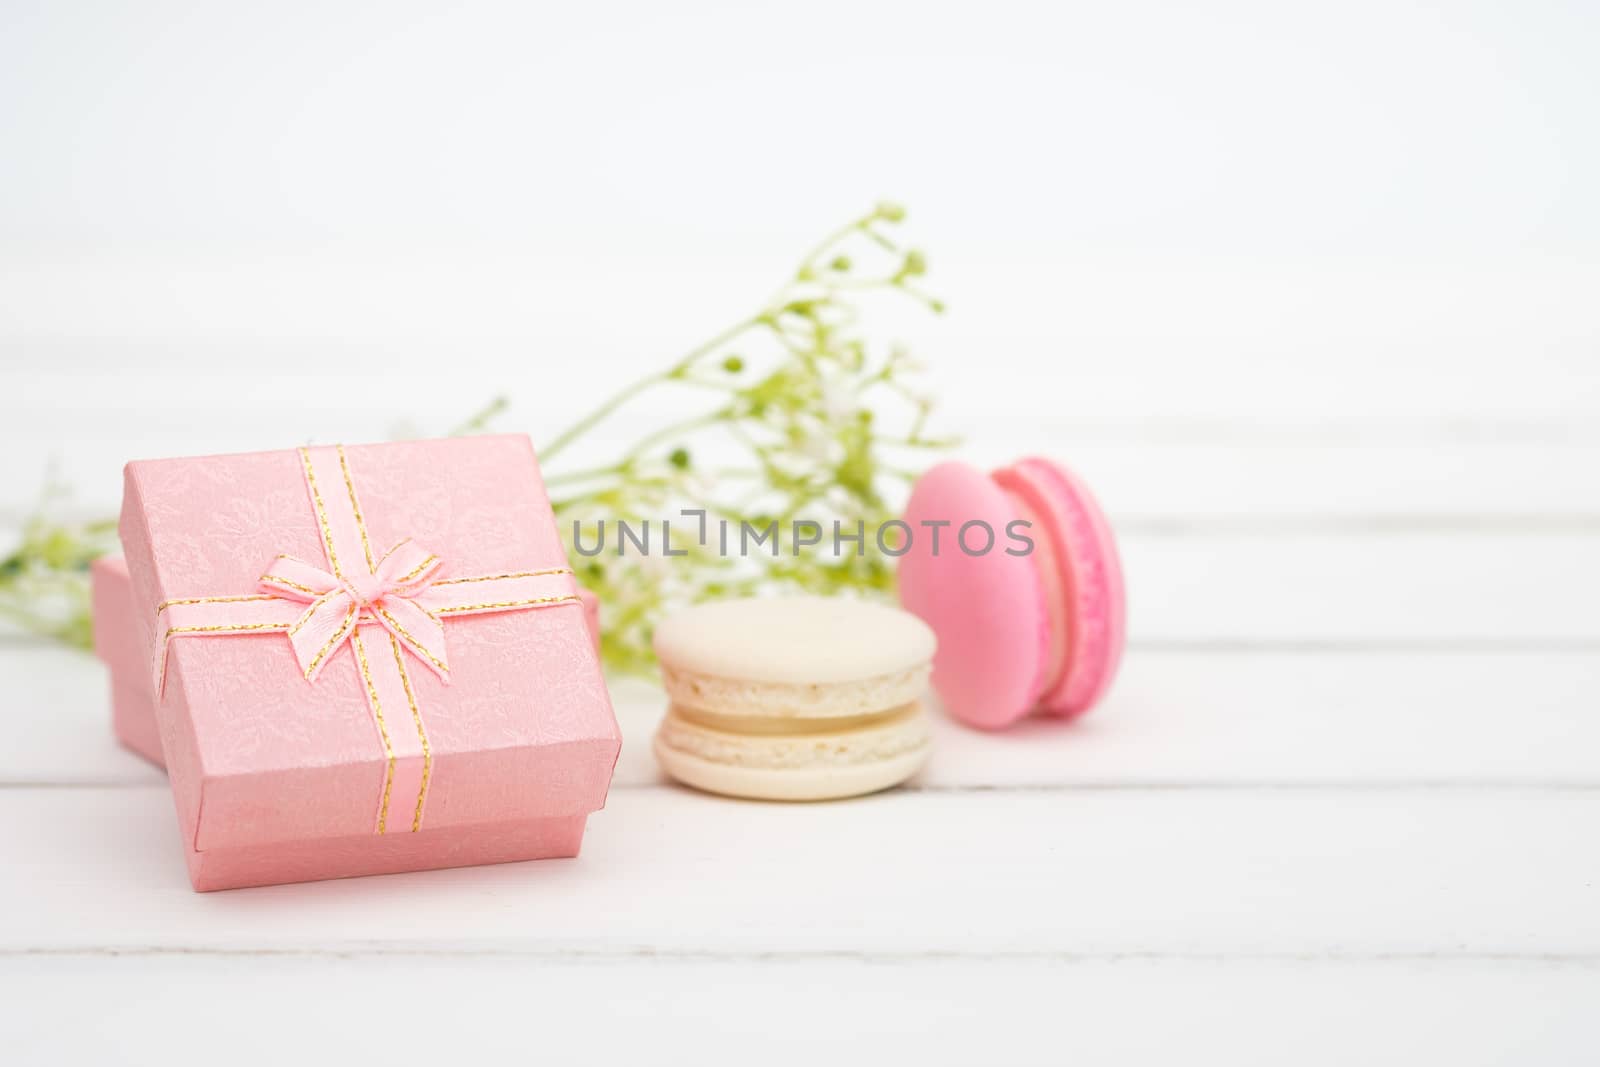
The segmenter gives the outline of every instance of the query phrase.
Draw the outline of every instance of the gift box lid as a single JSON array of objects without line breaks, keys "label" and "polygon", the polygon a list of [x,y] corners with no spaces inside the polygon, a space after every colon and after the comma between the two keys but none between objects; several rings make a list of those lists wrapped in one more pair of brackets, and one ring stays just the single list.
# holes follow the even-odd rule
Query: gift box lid
[{"label": "gift box lid", "polygon": [[620,744],[619,733],[530,441],[518,434],[135,462],[127,465],[120,530],[136,603],[141,646],[150,653],[159,719],[181,820],[194,849],[400,832],[589,813],[602,807]]}]

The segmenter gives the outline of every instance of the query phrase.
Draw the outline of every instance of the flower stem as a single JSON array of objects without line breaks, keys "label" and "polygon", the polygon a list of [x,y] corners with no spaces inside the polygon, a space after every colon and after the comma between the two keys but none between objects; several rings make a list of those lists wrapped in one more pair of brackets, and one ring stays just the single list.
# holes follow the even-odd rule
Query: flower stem
[{"label": "flower stem", "polygon": [[690,351],[665,370],[644,377],[619,390],[595,409],[575,422],[559,434],[539,452],[541,460],[547,463],[575,440],[609,417],[637,395],[658,384],[681,378],[695,362],[722,347],[761,321],[764,312],[736,323]]}]

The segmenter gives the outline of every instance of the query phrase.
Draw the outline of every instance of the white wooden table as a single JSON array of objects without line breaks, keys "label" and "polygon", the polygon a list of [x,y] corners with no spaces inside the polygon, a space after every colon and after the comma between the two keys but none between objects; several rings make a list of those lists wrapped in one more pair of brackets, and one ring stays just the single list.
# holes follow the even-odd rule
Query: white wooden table
[{"label": "white wooden table", "polygon": [[[78,653],[13,640],[0,647],[8,743],[0,751],[0,1013],[14,1062],[189,1061],[223,1044],[232,1063],[274,1063],[300,1055],[425,1055],[455,1063],[538,1057],[557,1062],[796,1062],[841,1053],[851,1062],[913,1048],[927,1063],[1211,1060],[1246,1063],[1585,1062],[1600,1053],[1600,646],[1593,623],[1600,592],[1593,442],[1505,444],[1431,437],[1381,444],[1067,444],[1119,514],[1132,591],[1133,646],[1111,700],[1079,726],[1036,724],[995,736],[943,725],[933,765],[911,787],[867,799],[806,807],[727,802],[663,784],[646,743],[663,704],[654,686],[630,681],[615,687],[626,743],[613,790],[578,859],[203,895],[188,890],[163,777],[111,742],[100,666]],[[1210,505],[1161,516],[1136,502],[1168,494]],[[383,1033],[370,1022],[400,1009],[403,1026]]]},{"label": "white wooden table", "polygon": [[[943,725],[932,765],[913,786],[872,798],[814,806],[753,805],[700,796],[662,782],[646,743],[663,702],[646,682],[615,686],[626,741],[613,790],[578,859],[202,895],[188,889],[164,779],[112,742],[100,665],[78,653],[12,638],[0,643],[0,873],[0,1019],[8,1062],[204,1062],[222,1050],[237,1065],[342,1056],[469,1063],[505,1060],[811,1063],[817,1056],[930,1062],[1589,1063],[1600,1053],[1600,380],[1592,323],[1567,319],[1572,338],[1536,337],[1506,374],[1504,320],[1531,322],[1546,294],[1507,275],[1439,281],[1468,323],[1441,331],[1431,310],[1396,312],[1378,282],[1325,291],[1314,274],[1286,286],[1312,314],[1344,306],[1370,335],[1424,335],[1335,361],[1320,349],[1269,360],[1283,325],[1255,333],[1190,313],[1194,337],[1179,349],[1144,331],[1001,337],[1002,373],[1046,388],[1003,395],[965,354],[989,343],[980,324],[953,320],[925,342],[971,459],[991,463],[1032,450],[1065,457],[1097,488],[1120,534],[1130,585],[1132,647],[1108,702],[1077,726],[1035,723],[995,736]],[[112,507],[123,457],[283,445],[283,413],[247,407],[221,419],[243,376],[275,392],[316,382],[367,400],[357,411],[309,405],[292,413],[296,439],[379,439],[415,396],[393,365],[421,366],[430,342],[316,358],[285,340],[277,363],[215,364],[204,345],[79,341],[61,358],[29,341],[28,403],[7,418],[7,449],[31,472],[53,451],[89,506]],[[534,401],[524,426],[553,419],[541,381],[563,365],[514,366],[498,354],[481,357],[424,410],[466,409],[492,373]],[[1169,281],[1173,300],[1210,284],[1206,303],[1243,304],[1264,276],[1217,282],[1198,267]],[[1029,354],[1041,345],[1055,352],[1099,344],[1110,357],[1056,363]],[[26,474],[5,486],[15,515],[31,492]]]},{"label": "white wooden table", "polygon": [[947,317],[872,310],[871,337],[908,339],[975,463],[1041,452],[1069,461],[1101,495],[1121,538],[1130,585],[1132,646],[1110,700],[1081,724],[981,735],[944,725],[932,766],[909,788],[846,803],[791,807],[715,800],[662,783],[646,744],[662,701],[644,682],[615,689],[626,741],[614,788],[578,859],[202,895],[189,891],[162,776],[113,745],[99,665],[69,650],[0,639],[0,1064],[721,1063],[1590,1064],[1600,1061],[1600,132],[1600,34],[1589,6],[1540,0],[1505,5],[1076,3],[725,5],[356,4],[311,4],[11,5],[0,21],[0,543],[53,461],[84,512],[115,508],[125,459],[441,432],[501,390],[517,405],[501,425],[545,438],[576,411],[752,309],[819,235],[881,194],[905,198]]}]

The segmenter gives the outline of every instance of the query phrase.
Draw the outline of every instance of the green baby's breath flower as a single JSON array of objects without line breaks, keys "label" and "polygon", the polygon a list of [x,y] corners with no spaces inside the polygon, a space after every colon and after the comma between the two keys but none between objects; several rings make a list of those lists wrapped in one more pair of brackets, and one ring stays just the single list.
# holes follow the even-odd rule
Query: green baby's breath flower
[{"label": "green baby's breath flower", "polygon": [[50,517],[64,505],[65,489],[52,481],[48,486],[38,513],[25,523],[20,543],[12,553],[0,560],[0,616],[27,631],[85,648],[92,644],[88,571],[92,560],[116,548],[115,520],[65,521]]},{"label": "green baby's breath flower", "polygon": [[[549,483],[571,490],[554,501],[563,536],[570,538],[577,520],[591,549],[599,521],[674,520],[674,545],[688,554],[648,568],[633,554],[618,556],[614,541],[585,567],[585,580],[601,599],[607,666],[623,671],[652,669],[651,634],[661,613],[675,603],[783,588],[828,593],[880,594],[891,589],[893,572],[873,536],[881,524],[897,516],[888,508],[889,486],[917,472],[916,453],[950,445],[923,432],[932,403],[912,385],[916,365],[899,346],[878,355],[861,330],[867,295],[886,292],[908,296],[937,312],[944,306],[911,285],[927,271],[923,252],[902,247],[885,228],[904,221],[904,208],[888,202],[837,230],[809,253],[768,304],[656,373],[626,387],[539,450]],[[713,399],[664,430],[656,430],[608,462],[571,471],[562,465],[574,443],[643,393],[685,382],[705,387]],[[738,554],[741,523],[762,531],[776,523],[785,539],[796,521],[865,531],[860,551]],[[724,556],[714,534],[704,543],[678,543],[676,514],[685,508],[705,510],[707,530],[726,520],[733,542]],[[692,453],[697,456],[727,454],[734,458],[710,471]],[[729,375],[755,374],[731,380],[705,373],[718,366]]]}]

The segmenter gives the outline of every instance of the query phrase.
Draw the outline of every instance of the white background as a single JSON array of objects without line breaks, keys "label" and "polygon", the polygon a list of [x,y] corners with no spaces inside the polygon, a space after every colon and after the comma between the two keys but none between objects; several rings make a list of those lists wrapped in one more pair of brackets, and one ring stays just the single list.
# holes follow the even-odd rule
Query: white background
[{"label": "white background", "polygon": [[202,896],[188,893],[161,779],[108,741],[103,681],[90,661],[14,639],[0,647],[9,742],[0,756],[0,1010],[9,1056],[176,1059],[209,1048],[246,1063],[309,1048],[503,1058],[798,1061],[826,1048],[855,1060],[914,1047],[929,1061],[1519,1062],[1592,1062],[1600,981],[1600,165],[1600,8],[1584,3],[670,4],[35,4],[4,0],[0,15],[0,523],[27,514],[52,463],[86,514],[115,508],[125,459],[444,431],[499,392],[515,405],[500,426],[544,436],[627,377],[653,369],[756,306],[820,235],[884,197],[904,202],[948,315],[875,307],[875,335],[911,342],[969,459],[990,463],[1037,451],[1067,460],[1097,488],[1119,531],[1129,572],[1133,645],[1117,690],[1088,723],[987,738],[945,728],[934,764],[914,788],[851,804],[783,809],[713,801],[661,785],[646,750],[660,698],[647,686],[618,687],[627,745],[616,788],[577,861]]}]

